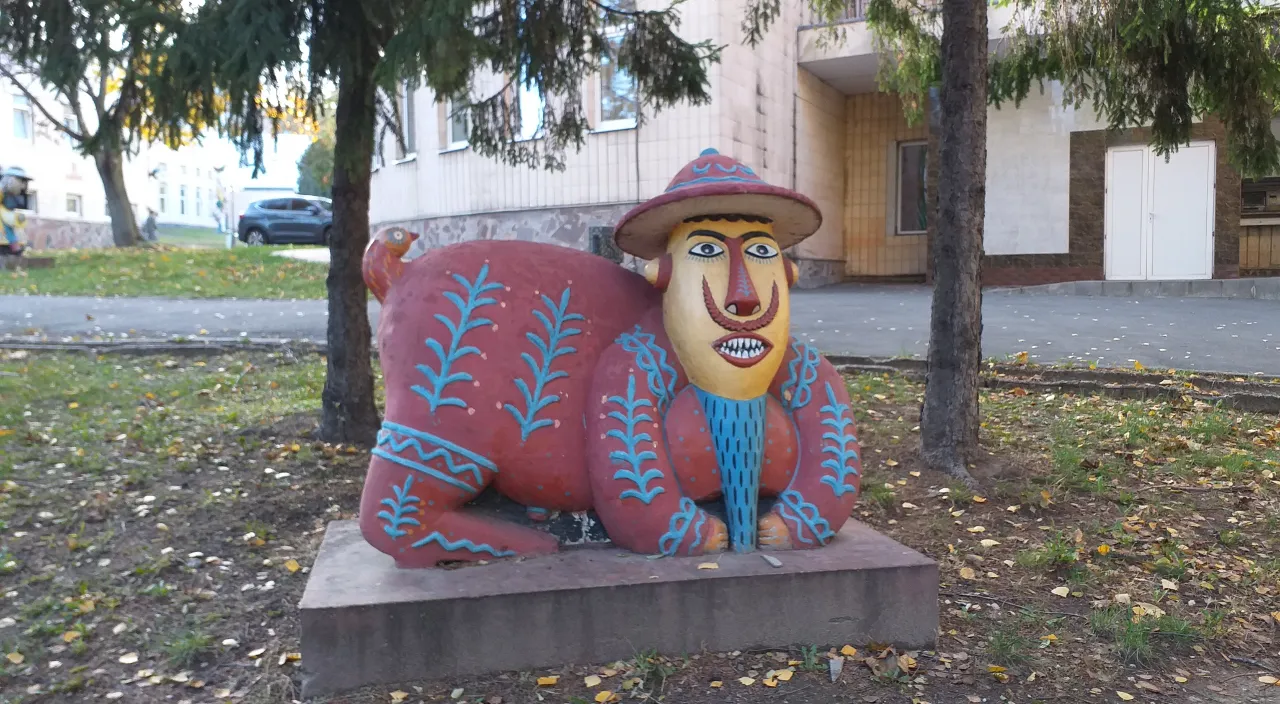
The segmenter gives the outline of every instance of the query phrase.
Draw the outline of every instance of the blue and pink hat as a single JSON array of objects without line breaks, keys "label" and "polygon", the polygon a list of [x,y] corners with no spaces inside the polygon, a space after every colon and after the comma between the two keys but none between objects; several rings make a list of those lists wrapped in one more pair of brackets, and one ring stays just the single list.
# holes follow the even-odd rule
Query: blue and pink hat
[{"label": "blue and pink hat", "polygon": [[615,239],[621,250],[643,259],[656,259],[665,252],[671,229],[690,217],[710,215],[749,215],[767,218],[773,222],[776,240],[783,249],[793,246],[814,233],[822,223],[821,211],[812,200],[792,190],[767,184],[748,166],[713,149],[707,149],[678,173],[662,194],[638,205],[626,214],[615,229]]}]

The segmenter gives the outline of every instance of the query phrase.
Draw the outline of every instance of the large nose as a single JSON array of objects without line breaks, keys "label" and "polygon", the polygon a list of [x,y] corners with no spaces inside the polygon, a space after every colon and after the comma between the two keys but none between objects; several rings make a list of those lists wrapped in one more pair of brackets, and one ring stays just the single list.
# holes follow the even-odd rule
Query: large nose
[{"label": "large nose", "polygon": [[759,297],[746,269],[742,254],[741,240],[731,240],[727,243],[730,256],[730,272],[725,300],[725,308],[728,313],[739,316],[746,316],[756,314],[761,308]]}]

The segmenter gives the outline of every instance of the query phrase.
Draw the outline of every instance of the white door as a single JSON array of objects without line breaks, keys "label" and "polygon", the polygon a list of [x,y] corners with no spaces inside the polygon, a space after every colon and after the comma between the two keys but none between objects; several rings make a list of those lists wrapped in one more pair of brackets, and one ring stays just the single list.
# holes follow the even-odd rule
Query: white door
[{"label": "white door", "polygon": [[1195,142],[1180,148],[1166,160],[1147,147],[1119,147],[1108,150],[1107,179],[1105,266],[1107,278],[1123,280],[1162,280],[1207,279],[1212,277],[1214,222],[1215,147],[1213,142]]}]

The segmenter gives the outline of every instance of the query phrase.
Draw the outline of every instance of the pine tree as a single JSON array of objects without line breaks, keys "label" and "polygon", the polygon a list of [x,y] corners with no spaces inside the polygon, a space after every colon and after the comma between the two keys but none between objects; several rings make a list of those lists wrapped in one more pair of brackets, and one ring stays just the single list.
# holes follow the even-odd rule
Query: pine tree
[{"label": "pine tree", "polygon": [[[132,246],[140,241],[137,222],[128,197],[122,169],[127,155],[154,134],[148,129],[150,101],[146,88],[148,77],[163,54],[168,27],[180,16],[182,2],[170,0],[107,2],[99,0],[32,0],[0,4],[0,76],[15,84],[42,117],[73,143],[82,154],[93,158],[103,184],[114,242],[118,246]],[[39,86],[52,91],[60,104],[45,104]],[[179,138],[190,132],[183,130],[172,133]],[[64,114],[63,104],[71,115]]]},{"label": "pine tree", "polygon": [[[929,371],[921,421],[922,455],[931,467],[972,483],[966,465],[978,457],[981,308],[980,270],[985,187],[985,102],[1016,104],[1051,79],[1061,83],[1065,101],[1076,108],[1093,109],[1112,130],[1148,124],[1151,146],[1162,155],[1189,141],[1192,123],[1207,116],[1224,123],[1230,158],[1245,173],[1270,173],[1280,167],[1280,148],[1269,127],[1280,106],[1280,63],[1276,59],[1280,9],[1262,0],[999,0],[991,5],[1014,9],[1005,40],[996,54],[971,49],[988,46],[986,0],[870,0],[867,15],[882,52],[892,60],[882,63],[881,87],[899,92],[909,119],[919,119],[937,89],[940,145],[938,223],[931,254],[935,281],[929,350]],[[812,0],[824,6],[841,0]]]}]

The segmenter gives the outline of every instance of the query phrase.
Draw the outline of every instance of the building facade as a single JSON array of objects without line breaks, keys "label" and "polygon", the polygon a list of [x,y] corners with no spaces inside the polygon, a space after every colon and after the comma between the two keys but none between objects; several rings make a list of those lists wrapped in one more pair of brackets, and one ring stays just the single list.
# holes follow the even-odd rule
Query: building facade
[{"label": "building facade", "polygon": [[[865,0],[851,2],[837,38],[814,22],[799,0],[784,0],[782,15],[760,45],[752,49],[741,42],[742,1],[691,0],[681,6],[681,33],[692,40],[709,39],[725,46],[722,61],[708,69],[713,102],[703,106],[680,105],[636,124],[633,110],[617,108],[630,83],[604,71],[586,86],[593,129],[580,153],[567,155],[565,171],[556,173],[503,165],[469,151],[461,118],[424,89],[401,97],[405,144],[388,144],[375,158],[371,218],[374,228],[400,224],[420,233],[427,248],[472,239],[522,239],[588,249],[632,206],[662,192],[671,176],[707,146],[750,164],[767,181],[799,190],[817,201],[826,217],[819,232],[789,252],[800,264],[803,285],[821,285],[847,279],[927,278],[938,143],[926,122],[909,124],[898,96],[879,92],[875,76],[880,63],[871,32],[862,19]],[[1017,107],[989,108],[983,276],[985,284],[1005,285],[1106,278],[1134,280],[1239,277],[1244,251],[1245,274],[1264,269],[1249,252],[1263,251],[1241,224],[1241,178],[1227,161],[1222,127],[1211,119],[1196,126],[1191,143],[1166,160],[1151,153],[1143,129],[1108,132],[1092,112],[1063,106],[1061,92],[1051,83]],[[994,49],[1009,11],[992,8],[989,33]],[[520,95],[521,105],[537,106],[538,96]],[[1280,267],[1280,238],[1274,249]]]}]

